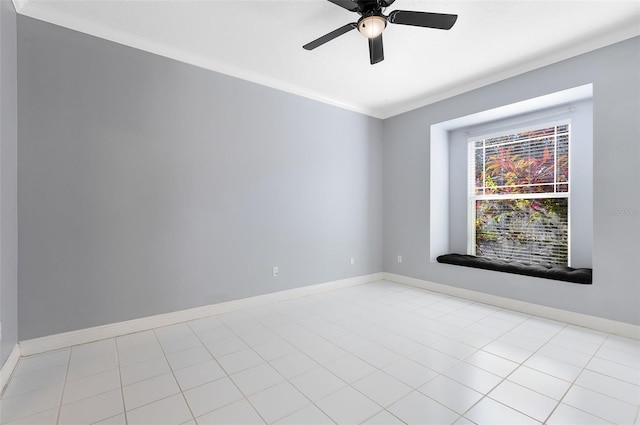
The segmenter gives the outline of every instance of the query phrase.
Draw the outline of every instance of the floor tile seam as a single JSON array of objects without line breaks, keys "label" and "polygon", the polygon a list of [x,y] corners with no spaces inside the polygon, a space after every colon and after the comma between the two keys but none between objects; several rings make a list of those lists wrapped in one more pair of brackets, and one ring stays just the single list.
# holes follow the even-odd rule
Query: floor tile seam
[{"label": "floor tile seam", "polygon": [[[472,320],[472,323],[468,325],[461,328],[462,329],[466,329],[471,326],[475,324],[481,324],[503,332],[498,336],[495,337],[494,340],[509,332],[514,329],[517,325],[517,324],[507,330],[505,330],[489,324],[481,323],[480,322],[485,319],[491,317],[500,311],[504,309],[500,309],[484,317],[474,320]],[[457,310],[455,311],[460,311],[461,309]],[[499,320],[503,320],[505,319],[501,319]],[[474,331],[469,331],[472,332]]]},{"label": "floor tile seam", "polygon": [[[580,376],[585,370],[592,373],[612,379],[621,383],[631,385],[637,387],[640,392],[640,385],[635,384],[625,381],[618,379],[618,378],[595,371],[585,368],[581,371]],[[640,407],[640,404],[636,404],[630,403],[615,397],[609,394],[604,393],[599,391],[599,390],[575,383],[574,385],[584,388],[603,395],[631,405],[635,407]],[[578,377],[575,381],[577,382]]]},{"label": "floor tile seam", "polygon": [[84,375],[79,376],[72,379],[65,379],[65,382],[76,382],[85,379],[97,376],[98,375],[112,371],[121,367],[117,365],[111,367]]},{"label": "floor tile seam", "polygon": [[[638,351],[633,353],[628,351],[616,349],[617,348],[613,348],[603,345],[606,344],[606,339],[602,346],[599,347],[598,352],[601,350],[607,350],[615,353],[619,355],[624,356],[632,357],[635,359],[640,358],[640,340],[638,343]],[[610,335],[608,336],[612,336],[614,335]]]},{"label": "floor tile seam", "polygon": [[[518,364],[518,367],[508,374],[505,378],[506,379],[512,374],[527,361],[537,354],[545,355],[538,352],[543,349],[551,340],[554,337],[561,331],[564,327],[557,331],[553,336],[549,337],[545,343],[542,346],[535,350],[528,350],[500,341],[498,341],[506,345],[512,346],[521,350],[527,351],[531,351],[531,353],[526,359],[521,362],[517,362],[511,359],[498,355],[494,353],[489,353]],[[491,342],[496,342],[498,339],[495,339]],[[557,361],[561,361],[554,358],[552,358]],[[572,365],[568,363],[562,362],[570,365]],[[535,315],[530,317],[536,317]],[[552,357],[546,356],[550,358]]]},{"label": "floor tile seam", "polygon": [[232,351],[226,352],[223,354],[214,354],[211,349],[207,346],[205,346],[205,348],[211,356],[215,358],[219,358],[231,355],[247,349],[251,347],[247,345],[247,346],[237,349]]},{"label": "floor tile seam", "polygon": [[[0,400],[13,397],[20,394],[16,394],[12,396],[5,397],[6,394],[9,387],[9,383],[16,379],[21,378],[25,378],[31,375],[48,372],[56,368],[61,368],[66,367],[67,369],[69,363],[58,365],[44,369],[39,370],[27,373],[16,375],[20,363],[18,362],[14,368],[6,381],[6,385],[5,386],[0,393]],[[26,391],[22,394],[33,391],[44,387],[40,387],[32,390]],[[65,372],[64,377],[66,381],[66,370]],[[21,361],[22,357],[18,360]]]},{"label": "floor tile seam", "polygon": [[[394,350],[393,348],[386,345],[381,344],[377,341],[369,337],[363,336],[361,335],[363,339],[364,339],[383,348],[387,349],[401,356],[408,358],[406,353]],[[387,331],[395,335],[406,339],[413,342],[421,345],[425,347],[435,349],[425,343],[412,338],[401,334],[387,327],[382,327]],[[446,338],[445,336],[441,335],[442,338]],[[349,354],[355,355],[353,352]],[[367,360],[361,359],[365,362]],[[340,348],[344,350],[341,346]],[[418,350],[417,348],[414,352]],[[442,354],[447,354],[446,352]]]},{"label": "floor tile seam", "polygon": [[[122,388],[131,386],[161,376],[170,373],[165,371],[161,373],[138,380],[127,384],[123,384],[121,379],[121,384]],[[99,374],[108,372],[112,370],[118,369],[119,374],[121,378],[121,373],[122,365],[120,367],[85,376],[81,378],[69,381],[69,382],[73,382],[77,381],[81,379],[90,378],[95,376]],[[148,359],[140,362],[136,362],[135,364],[125,365],[124,368],[136,367],[141,364],[149,361],[153,359]],[[156,359],[165,359],[166,362],[166,358],[162,357],[159,357]],[[169,363],[167,362],[170,371],[171,369]]]},{"label": "floor tile seam", "polygon": [[[326,342],[332,345],[348,354],[350,354],[348,350],[345,349],[334,343],[331,339],[320,334],[314,331],[307,326],[296,322],[297,325],[301,327],[306,331],[322,339]],[[301,348],[292,343],[283,336],[275,333],[289,344],[313,360],[322,365],[322,364],[312,357],[303,351],[303,348]],[[266,361],[262,356],[253,349],[253,346],[246,341],[240,336],[237,336],[241,339],[258,355]],[[338,324],[334,323],[333,324],[340,326]],[[311,346],[316,345],[312,344]]]},{"label": "floor tile seam", "polygon": [[[580,386],[576,384],[576,383],[585,370],[588,365],[593,359],[595,356],[595,352],[586,364],[582,367],[580,371],[576,376],[570,383],[570,385],[565,391],[561,398],[558,400],[558,404],[556,406],[548,416],[545,421],[545,424],[550,419],[557,409],[563,402],[567,395],[571,390],[575,386]],[[599,418],[604,420],[608,422],[609,421],[591,413],[585,411],[575,406],[565,403],[566,404],[574,408],[583,412]],[[599,344],[598,351],[602,347],[606,339]]]},{"label": "floor tile seam", "polygon": [[181,348],[177,350],[168,351],[160,342],[160,346],[165,356],[168,356],[180,353],[197,348],[204,345],[202,341],[198,338],[198,343],[201,345],[192,346],[184,348]]},{"label": "floor tile seam", "polygon": [[[281,418],[275,420],[273,423],[274,424],[287,418],[309,407],[309,405],[300,408],[292,412]],[[313,404],[313,406],[320,410],[333,424],[340,425],[335,421],[317,406],[317,405]],[[266,424],[271,424],[269,423],[265,421]]]},{"label": "floor tile seam", "polygon": [[[297,349],[303,354],[308,357],[317,364],[321,368],[331,374],[345,384],[345,385],[337,389],[326,394],[318,400],[319,401],[332,395],[348,387],[350,387],[365,397],[372,402],[379,406],[384,410],[386,408],[364,394],[344,379],[329,369],[323,364],[311,357],[305,352],[303,350]],[[307,373],[311,372],[310,370],[289,378],[285,377],[280,371],[275,368],[265,359],[258,353],[257,354],[284,379],[284,381],[293,387],[316,407],[332,420],[331,416],[315,403],[316,402],[303,393],[292,381],[294,379]],[[360,358],[353,353],[346,350],[344,350],[348,355],[350,354],[373,367],[374,370],[362,377],[357,380],[359,380],[378,371],[385,373],[384,371]],[[276,422],[282,419],[282,418],[276,420]],[[314,368],[312,371],[317,369],[319,368]],[[337,347],[342,348],[336,345]],[[279,383],[275,385],[281,384]]]},{"label": "floor tile seam", "polygon": [[[640,404],[635,405],[626,401],[622,400],[611,395],[606,393],[604,393],[595,389],[583,386],[574,382],[567,390],[563,396],[563,400],[571,388],[578,387],[595,393],[619,402],[636,409],[640,408]],[[576,409],[583,410],[575,406],[570,405]],[[598,416],[594,414],[590,413],[592,416]],[[576,378],[576,381],[582,373]],[[567,404],[569,403],[564,403]]]},{"label": "floor tile seam", "polygon": [[[45,386],[40,386],[36,388],[33,388],[29,390],[8,396],[6,396],[0,397],[0,401],[9,400],[13,398],[18,397],[24,396],[31,393],[39,391],[43,391],[52,389],[55,386],[51,385],[43,385]],[[62,378],[60,383],[56,384],[58,385],[62,385],[63,387],[66,380]],[[7,383],[7,387],[9,387],[8,383],[12,381],[8,379]],[[5,396],[6,394],[6,388],[5,390]]]},{"label": "floor tile seam", "polygon": [[640,380],[637,380],[633,382],[625,380],[625,379],[611,375],[609,375],[603,372],[597,371],[599,370],[590,369],[589,364],[588,364],[583,368],[589,371],[603,375],[608,377],[614,379],[633,385],[638,386],[640,386]]},{"label": "floor tile seam", "polygon": [[[508,378],[502,377],[480,367],[463,361],[460,362],[452,366],[438,375],[447,378],[472,390],[481,394],[483,397],[487,395]],[[484,393],[468,385],[464,382],[461,382],[445,374],[448,371],[461,364],[463,364],[475,367],[497,378],[500,378],[500,380],[488,390]],[[424,384],[421,385],[421,387],[425,385],[429,382],[436,378],[437,376],[430,379]]]},{"label": "floor tile seam", "polygon": [[566,393],[570,388],[574,386],[575,381],[569,381],[565,379],[552,375],[544,371],[541,371],[529,366],[522,365],[517,368],[504,379],[508,380],[510,382],[518,385],[545,396],[551,398],[556,399],[553,397],[547,396],[547,395],[525,385],[515,381],[509,379],[510,376],[517,371],[521,367],[525,367],[542,374],[548,377],[554,378],[562,381],[565,383],[569,384],[569,386],[565,392]]},{"label": "floor tile seam", "polygon": [[[458,415],[458,417],[456,420],[470,410],[483,399],[488,396],[483,394],[482,393],[482,397],[470,407],[467,409],[462,413],[457,412],[457,411],[441,402],[440,401],[435,399],[422,391],[418,389],[419,390],[416,390],[419,394],[424,396],[428,398],[433,401]],[[393,405],[399,401],[398,399],[396,402],[392,403],[389,407],[393,406]]]},{"label": "floor tile seam", "polygon": [[[244,400],[247,402],[256,413],[263,421],[266,424],[271,424],[276,422],[282,419],[286,416],[278,418],[271,422],[267,421],[266,419],[248,397],[243,395]],[[305,398],[312,404],[315,405],[315,403],[311,400],[303,393],[298,390],[294,385],[287,381],[287,383],[293,387]],[[241,390],[240,390],[235,382],[231,379],[234,385],[237,387],[241,394],[243,394]],[[254,394],[254,395],[264,391],[264,389]],[[220,407],[212,411],[213,412],[220,409]],[[279,385],[283,382],[281,382],[275,385]],[[306,404],[303,408],[308,406]],[[319,408],[318,406],[315,407]],[[297,410],[303,410],[302,409]]]},{"label": "floor tile seam", "polygon": [[[523,415],[529,418],[530,418],[538,423],[545,424],[548,420],[549,417],[543,421],[540,420],[522,411],[511,405],[507,404],[488,395],[482,398],[487,398],[506,407]],[[555,410],[560,404],[560,402],[557,402],[556,405],[552,411],[556,411]],[[469,412],[470,408],[465,414]]]},{"label": "floor tile seam", "polygon": [[142,364],[152,362],[163,359],[166,361],[168,366],[170,366],[169,362],[166,359],[164,353],[160,356],[155,356],[151,357],[132,363],[120,364],[119,368],[122,369],[131,368],[135,368]]},{"label": "floor tile seam", "polygon": [[24,419],[29,417],[32,416],[43,413],[50,410],[57,409],[58,411],[58,417],[59,415],[61,407],[59,403],[57,406],[55,405],[44,408],[42,410],[38,410],[35,412],[31,412],[25,415],[22,415],[17,417],[13,417],[10,422],[14,422],[18,420]]},{"label": "floor tile seam", "polygon": [[[592,358],[596,358],[614,363],[621,366],[627,367],[632,369],[636,369],[639,373],[640,371],[640,364],[637,366],[633,366],[625,363],[621,363],[621,362],[605,358],[598,356],[596,352],[590,359],[591,360]],[[640,356],[639,359],[640,361]]]},{"label": "floor tile seam", "polygon": [[[350,388],[355,391],[380,408],[380,410],[376,412],[373,416],[381,411],[386,410],[386,407],[382,406],[381,404],[374,400],[352,385],[347,382],[347,385],[325,395],[316,402],[312,400],[311,402],[321,411],[328,417],[335,422],[338,420],[334,420],[330,415],[330,414],[323,409],[317,404],[323,400],[345,389],[346,388]],[[390,404],[391,405],[398,401],[397,400]],[[401,398],[406,397],[406,395],[402,397]]]},{"label": "floor tile seam", "polygon": [[[195,416],[189,404],[177,378],[175,375],[175,372],[171,366],[167,357],[167,353],[165,351],[155,330],[156,328],[152,329],[153,334],[158,342],[163,353],[166,361],[169,366],[170,372],[174,379],[175,383],[182,398],[191,416],[191,419],[195,421]],[[122,387],[123,391],[123,404],[124,402],[124,387]],[[126,404],[124,405],[125,411],[125,415],[127,411]],[[167,397],[170,397],[176,395],[175,393],[171,395]],[[192,328],[187,325],[190,329]],[[128,425],[128,419],[125,417],[127,420]]]},{"label": "floor tile seam", "polygon": [[[447,311],[439,310],[438,308],[434,308],[435,310],[440,311],[444,313],[439,319],[440,319],[447,316],[452,315],[456,312],[457,312],[467,307],[469,305],[467,305],[460,307],[452,309],[454,310]],[[425,307],[425,308],[434,306],[434,305],[442,303],[446,305],[451,305],[446,303],[446,299],[438,302]],[[451,297],[452,299],[457,300],[463,300],[463,298],[457,297]]]},{"label": "floor tile seam", "polygon": [[560,345],[551,341],[544,343],[545,347],[547,345],[566,350],[573,351],[576,353],[581,354],[587,356],[592,356],[596,353],[595,352],[591,352],[591,353],[568,347]]},{"label": "floor tile seam", "polygon": [[[489,396],[493,391],[502,384],[521,367],[523,367],[525,362],[537,353],[536,349],[529,357],[519,364],[510,359],[505,358],[492,353],[485,352],[518,364],[519,365],[506,375],[495,385],[491,389],[484,393],[480,399],[463,413],[462,416],[466,415],[473,408],[480,403],[483,399],[488,398],[524,415],[533,419],[539,422],[545,423],[547,421],[540,421],[521,411],[512,406],[510,406],[497,400]],[[473,365],[470,366],[474,366],[488,373],[498,376],[487,370],[479,366]],[[512,381],[508,381],[514,384],[518,385],[531,391],[537,392],[532,389],[516,383]],[[552,411],[553,412],[561,402],[558,399],[556,405]],[[466,386],[463,382],[462,384]],[[542,373],[541,371],[537,371]]]},{"label": "floor tile seam", "polygon": [[[477,313],[481,315],[481,317],[469,317],[464,315],[454,314],[463,310],[468,310],[469,305],[465,307],[449,314],[450,315],[456,316],[457,318],[469,320],[475,322],[476,322],[492,315],[493,313],[486,314],[482,313]],[[473,316],[477,316],[476,314],[472,314]]]},{"label": "floor tile seam", "polygon": [[[508,373],[508,375],[509,375],[515,371],[519,367],[524,365],[524,363],[533,357],[537,352],[533,352],[522,361],[520,362],[507,357],[505,357],[502,355],[480,349],[478,350],[474,353],[475,355],[478,351],[482,351],[483,353],[491,355],[510,362],[516,364],[517,366],[514,370]],[[476,366],[488,372],[493,373],[490,371],[485,369],[480,366]],[[469,355],[467,358],[470,357]]]},{"label": "floor tile seam", "polygon": [[[640,339],[638,340],[630,338],[627,338],[635,342],[635,343],[639,346],[633,349],[621,349],[614,347],[606,346],[608,347],[603,347],[620,353],[637,356],[640,356]],[[605,344],[609,337],[615,337],[620,335],[608,334],[606,339],[605,340]]]},{"label": "floor tile seam", "polygon": [[[205,348],[213,358],[213,360],[217,363],[219,368],[224,372],[225,376],[219,378],[197,386],[193,388],[199,387],[226,377],[234,386],[242,396],[242,397],[262,420],[265,424],[269,423],[267,421],[240,388],[227,371],[220,363],[207,346],[203,344]],[[196,423],[198,422],[179,383],[176,377],[176,381],[186,403]],[[267,364],[271,367],[286,380],[286,379],[279,371],[269,364],[269,362],[265,359],[250,346],[248,347]],[[238,401],[237,399],[231,402],[203,414],[197,417],[209,414]],[[239,338],[242,339],[234,330],[230,328],[221,320],[222,325]],[[238,373],[256,366],[256,365],[234,372]],[[194,332],[197,338],[202,342],[201,337]],[[187,322],[188,327],[193,330]],[[281,384],[279,383],[275,385]],[[194,389],[192,388],[188,390]]]},{"label": "floor tile seam", "polygon": [[502,313],[503,315],[508,316],[508,314],[503,313],[508,313],[525,316],[522,320],[517,321],[509,318],[503,317],[495,317],[495,318],[513,323],[516,326],[524,323],[533,317],[537,317],[537,316],[512,309],[504,307],[499,307],[499,310],[495,312],[490,315],[491,317],[499,315]]},{"label": "floor tile seam", "polygon": [[[253,365],[237,370],[232,373],[228,372],[222,365],[219,360],[219,358],[225,357],[229,355],[235,354],[246,349],[236,351],[219,356],[215,356],[207,346],[203,344],[204,348],[209,354],[212,358],[224,372],[227,376],[229,378],[234,374],[247,370],[258,365]],[[270,363],[257,352],[255,351],[251,345],[247,344],[247,348],[257,356],[261,358],[264,363]],[[229,330],[236,335],[236,337],[242,340],[242,338],[236,334],[233,330]]]},{"label": "floor tile seam", "polygon": [[[307,358],[314,362],[317,366],[316,368],[324,366],[318,362],[314,359],[307,355],[306,353],[294,346],[292,346],[295,350],[294,352],[290,352],[274,358],[270,360],[266,360],[265,358],[261,356],[261,358],[265,359],[268,364],[272,367],[277,370],[271,363],[293,354],[298,353],[303,355]],[[292,376],[289,378],[285,377],[285,379],[291,379],[307,372],[302,372],[302,373]]]},{"label": "floor tile seam", "polygon": [[65,390],[67,382],[68,373],[69,373],[71,357],[72,353],[72,349],[69,349],[68,357],[67,362],[67,370],[65,376],[65,381],[63,385],[63,388],[62,393],[60,396],[60,403],[59,403],[57,415],[56,420],[56,425],[60,424],[60,420],[64,397]]},{"label": "floor tile seam", "polygon": [[[467,358],[481,350],[477,349],[472,353],[462,358],[460,358],[456,357],[432,347],[428,346],[425,346],[425,347],[444,355],[450,357],[456,361],[456,363],[448,368],[446,370],[465,360]],[[430,368],[426,365],[418,362],[419,364],[432,370],[434,369]],[[417,362],[417,361],[412,358],[405,356],[406,357],[410,360]],[[435,369],[434,371],[438,373],[443,373],[436,370]]]},{"label": "floor tile seam", "polygon": [[584,326],[572,323],[567,323],[567,326],[556,336],[560,337],[564,337],[579,341],[581,342],[599,346],[607,340],[610,335],[610,333],[605,332]]},{"label": "floor tile seam", "polygon": [[[589,412],[581,408],[571,404],[564,402],[560,402],[556,408],[552,414],[554,413],[557,408],[558,407],[562,404],[563,404],[579,411],[591,416],[595,417],[604,421],[611,424],[615,423],[610,420],[596,414],[592,412]],[[550,414],[546,421],[550,419],[551,415]]]},{"label": "floor tile seam", "polygon": [[[360,391],[328,369],[321,363],[317,361],[302,350],[296,347],[301,353],[310,358],[326,371],[327,371],[346,384],[345,386],[341,388],[329,393],[322,397],[319,401],[334,394],[339,391],[346,387],[350,387],[377,405],[382,409],[386,409],[378,403],[371,399]],[[258,353],[249,345],[252,351],[258,356],[267,364],[275,370],[284,380],[286,382],[293,387],[304,397],[312,404],[321,411],[328,417],[331,418],[331,416],[326,412],[305,394],[299,390],[297,386],[293,384],[290,380],[296,377],[289,378],[285,377],[280,371],[275,368],[263,357]],[[265,419],[252,404],[248,396],[244,396],[244,397],[265,422],[265,423],[269,423]],[[232,376],[228,375],[229,379],[233,382],[234,386],[238,389],[240,393],[244,395],[242,391],[231,377]],[[342,348],[333,343],[324,337],[319,336],[339,348],[342,349]],[[313,332],[302,325],[298,325],[302,327],[309,332]],[[232,330],[231,331],[242,340],[242,337],[238,335]],[[347,350],[342,350],[349,354],[355,355],[355,354],[347,352]],[[373,365],[372,366],[377,370],[381,370]],[[266,390],[264,389],[253,395]],[[282,419],[280,418],[275,420],[275,422]],[[299,376],[308,372],[304,372],[301,374],[297,376]],[[234,373],[240,372],[239,370]],[[274,385],[278,385],[282,382]],[[372,373],[376,372],[375,371],[371,372]]]},{"label": "floor tile seam", "polygon": [[[125,425],[129,424],[128,423],[127,411],[124,396],[124,387],[122,379],[122,372],[121,367],[118,367],[118,376],[120,384],[120,392],[122,401],[124,420],[125,418]],[[117,356],[118,354],[119,365],[120,363],[120,349],[117,338],[114,338],[115,342],[116,350]]]},{"label": "floor tile seam", "polygon": [[[400,421],[401,423],[406,424],[408,423],[404,421],[394,414],[385,408],[382,409],[382,410],[375,413],[360,422],[360,424],[364,424],[368,421],[381,413],[385,412],[389,414]],[[403,398],[407,396],[406,394]],[[459,419],[458,417],[456,420]]]},{"label": "floor tile seam", "polygon": [[[553,337],[562,331],[563,328],[557,332],[553,336],[548,339],[546,343],[533,352],[529,357],[519,364],[519,366],[509,373],[500,384],[505,381],[509,380],[512,384],[518,385],[531,391],[556,401],[556,405],[554,407],[542,423],[546,423],[561,403],[563,399],[569,391],[574,385],[577,378],[582,372],[583,368],[573,381],[566,381],[566,380],[549,374],[543,371],[538,370],[534,368],[530,368],[532,369],[549,376],[557,378],[570,383],[569,387],[565,391],[563,395],[557,400],[539,392],[534,389],[510,380],[508,379],[521,367],[529,367],[523,364],[537,354],[549,343]],[[571,366],[578,367],[565,362],[564,362],[561,362]],[[515,410],[518,410],[514,407],[508,406]],[[552,358],[553,360],[560,361],[560,360]],[[526,414],[522,412],[520,413]],[[532,417],[528,415],[526,416]]]},{"label": "floor tile seam", "polygon": [[[522,325],[526,324],[529,320],[538,319],[542,319],[552,321],[556,323],[560,323],[563,325],[559,329],[554,332],[550,333],[550,336],[545,340],[545,344],[549,343],[552,339],[559,335],[563,330],[567,328],[569,324],[565,322],[562,322],[556,321],[552,319],[548,319],[542,316],[533,315],[532,314],[528,320],[520,324]],[[531,326],[535,329],[536,328],[536,324]]]},{"label": "floor tile seam", "polygon": [[[178,391],[178,392],[168,395],[162,397],[158,399],[127,409],[126,406],[123,410],[123,412],[126,416],[126,414],[131,412],[153,404],[176,396],[182,393],[182,391]],[[192,415],[192,421],[194,418],[192,413]],[[119,416],[117,415],[113,415],[112,417],[115,416]],[[188,419],[187,421],[184,422],[188,422]]]},{"label": "floor tile seam", "polygon": [[589,354],[570,349],[556,345],[551,343],[548,343],[539,349],[550,346],[557,348],[563,349],[567,351],[575,351],[571,354],[581,354],[587,357],[588,359],[583,366],[575,363],[571,363],[567,361],[547,354],[541,353],[540,354],[558,361],[572,365],[581,368],[585,368],[587,364],[591,361],[592,358],[597,357],[595,354]]},{"label": "floor tile seam", "polygon": [[[91,398],[111,392],[120,389],[124,388],[120,385],[118,388],[113,388],[106,390],[87,396],[84,397],[80,399],[71,401],[64,403],[66,402],[61,403],[61,407],[64,407],[69,405],[75,403],[87,400]],[[64,397],[63,395],[63,399],[64,401]]]},{"label": "floor tile seam", "polygon": [[[265,391],[281,384],[284,382],[288,382],[290,384],[302,393],[294,384],[287,380],[283,376],[283,380],[267,386],[249,394],[245,392],[238,386],[234,380],[232,374],[227,377],[235,384],[239,391],[243,396],[244,398],[248,399],[248,398],[257,394],[263,391]],[[245,371],[251,369],[249,368],[250,369],[245,369]],[[214,381],[209,381],[212,382],[216,382]],[[241,372],[236,372],[239,373]],[[217,378],[216,381],[218,380]]]},{"label": "floor tile seam", "polygon": [[354,381],[353,382],[349,382],[332,371],[325,367],[325,369],[346,383],[347,385],[352,386],[359,381],[360,381],[378,372],[384,373],[384,374],[389,376],[398,381],[412,388],[411,386],[401,381],[397,378],[388,373],[382,369],[366,363],[373,367],[374,370],[373,370],[358,378]]},{"label": "floor tile seam", "polygon": [[[123,413],[119,413],[97,421],[96,422],[92,422],[91,425],[99,424],[100,422],[108,420],[116,417],[121,415],[125,416],[125,425],[129,424],[128,423],[124,410]],[[59,424],[62,425],[64,424]]]}]

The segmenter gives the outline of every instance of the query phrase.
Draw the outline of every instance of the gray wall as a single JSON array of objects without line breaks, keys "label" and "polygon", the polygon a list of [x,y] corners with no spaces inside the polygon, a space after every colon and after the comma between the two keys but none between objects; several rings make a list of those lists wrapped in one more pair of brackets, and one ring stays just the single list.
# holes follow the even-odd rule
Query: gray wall
[{"label": "gray wall", "polygon": [[10,0],[0,0],[0,321],[2,325],[0,348],[0,366],[4,363],[18,341],[17,304],[17,159],[17,55],[16,32],[16,13]]},{"label": "gray wall", "polygon": [[[638,272],[637,265],[640,254],[640,199],[637,188],[640,180],[640,56],[640,37],[632,39],[536,70],[385,120],[383,130],[384,142],[384,271],[534,303],[636,324],[640,324]],[[593,82],[593,257],[594,285],[581,285],[453,266],[431,262],[429,257],[430,126],[448,120]],[[403,264],[397,264],[396,255],[403,255]]]},{"label": "gray wall", "polygon": [[[375,272],[381,270],[640,325],[636,264],[640,253],[640,200],[634,185],[640,183],[640,104],[640,38],[629,40],[382,121],[225,76],[24,17],[18,17],[19,123],[18,184],[19,242],[19,338],[26,339]],[[430,263],[429,125],[587,83],[594,83],[594,152],[593,251],[594,285],[586,286]],[[15,208],[15,194],[15,152],[12,176],[11,147],[15,145],[15,76],[4,56],[15,56],[15,47],[10,47],[15,14],[3,2],[2,33],[2,283],[3,359],[16,339],[15,230]],[[271,277],[271,266],[280,266],[280,277]],[[402,265],[395,262],[397,254],[405,257]]]},{"label": "gray wall", "polygon": [[[382,271],[382,121],[222,75],[21,16],[18,20],[19,120],[18,180],[19,244],[19,334],[20,340]],[[272,277],[272,265],[280,267],[280,277]]]}]

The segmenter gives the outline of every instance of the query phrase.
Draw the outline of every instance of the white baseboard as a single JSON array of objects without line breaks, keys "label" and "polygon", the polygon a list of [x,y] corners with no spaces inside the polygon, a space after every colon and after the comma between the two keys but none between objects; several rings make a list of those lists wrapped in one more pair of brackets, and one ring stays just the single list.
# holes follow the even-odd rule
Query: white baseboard
[{"label": "white baseboard", "polygon": [[16,346],[0,371],[0,390],[10,377],[20,356],[29,356],[72,346],[189,321],[274,302],[288,300],[347,287],[383,280],[404,284],[496,306],[596,330],[632,338],[640,339],[640,326],[511,299],[475,291],[432,282],[401,275],[380,272],[372,274],[313,285],[211,305],[84,329],[22,341]]},{"label": "white baseboard", "polygon": [[4,390],[4,389],[10,378],[20,358],[21,354],[20,348],[18,344],[16,344],[5,362],[0,368],[0,395]]},{"label": "white baseboard", "polygon": [[216,304],[147,317],[47,336],[19,342],[21,356],[27,356],[100,340],[185,322],[210,316],[221,314],[268,303],[292,299],[356,285],[382,280],[383,274],[382,272],[302,287]]},{"label": "white baseboard", "polygon": [[542,317],[596,330],[636,339],[640,339],[640,326],[631,324],[569,311],[512,299],[457,287],[427,281],[415,278],[383,272],[384,280],[387,280],[458,297],[473,301],[480,302],[511,310]]}]

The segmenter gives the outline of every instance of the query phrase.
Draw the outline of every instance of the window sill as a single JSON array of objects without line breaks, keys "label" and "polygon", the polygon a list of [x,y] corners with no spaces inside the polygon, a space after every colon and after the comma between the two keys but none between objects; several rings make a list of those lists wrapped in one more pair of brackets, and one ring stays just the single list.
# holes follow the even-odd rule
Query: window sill
[{"label": "window sill", "polygon": [[569,267],[536,265],[528,265],[520,263],[497,260],[491,260],[484,258],[470,255],[456,254],[448,254],[437,257],[438,262],[443,263],[509,273],[549,279],[569,282],[581,284],[592,284],[592,269],[588,268],[579,268],[577,269]]}]

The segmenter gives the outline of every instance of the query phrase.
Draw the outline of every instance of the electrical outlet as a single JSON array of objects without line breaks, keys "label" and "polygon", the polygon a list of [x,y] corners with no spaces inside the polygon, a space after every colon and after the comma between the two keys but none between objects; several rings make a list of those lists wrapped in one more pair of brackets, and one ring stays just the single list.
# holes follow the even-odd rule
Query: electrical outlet
[{"label": "electrical outlet", "polygon": [[279,268],[278,266],[274,266],[272,270],[273,276],[275,277],[279,276]]},{"label": "electrical outlet", "polygon": [[355,264],[355,257],[351,257],[350,260],[350,264],[353,265]]},{"label": "electrical outlet", "polygon": [[397,258],[397,263],[402,263],[403,261],[403,259],[401,255],[398,255]]}]

